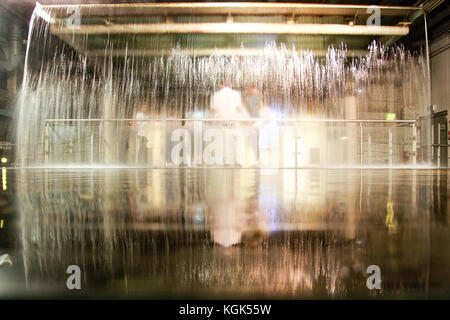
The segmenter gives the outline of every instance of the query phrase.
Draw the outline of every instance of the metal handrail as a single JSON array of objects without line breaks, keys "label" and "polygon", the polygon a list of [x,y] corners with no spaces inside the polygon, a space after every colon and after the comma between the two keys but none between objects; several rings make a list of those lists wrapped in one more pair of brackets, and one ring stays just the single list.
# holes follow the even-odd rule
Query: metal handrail
[{"label": "metal handrail", "polygon": [[352,120],[344,119],[346,120],[332,119],[271,119],[261,118],[239,119],[229,119],[207,118],[200,119],[186,118],[159,118],[157,119],[46,119],[45,122],[47,123],[58,122],[148,122],[161,121],[177,122],[181,121],[202,122],[284,122],[291,123],[300,122],[323,123],[394,123],[408,123],[415,124],[417,120]]}]

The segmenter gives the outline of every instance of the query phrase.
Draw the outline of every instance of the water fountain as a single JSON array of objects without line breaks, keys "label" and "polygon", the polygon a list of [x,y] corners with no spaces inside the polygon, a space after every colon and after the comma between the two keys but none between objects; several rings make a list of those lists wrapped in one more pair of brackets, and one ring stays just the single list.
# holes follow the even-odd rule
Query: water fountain
[{"label": "water fountain", "polygon": [[[128,295],[129,288],[153,295],[214,296],[223,297],[225,291],[250,297],[346,297],[366,293],[364,266],[380,260],[389,272],[384,289],[391,293],[429,290],[431,257],[435,249],[440,252],[447,241],[430,242],[433,209],[431,185],[447,175],[418,173],[414,170],[391,170],[417,166],[417,117],[424,114],[429,97],[427,62],[422,54],[391,43],[409,29],[397,21],[420,11],[416,8],[383,8],[383,12],[394,21],[392,26],[366,26],[366,7],[275,4],[227,4],[162,4],[66,6],[36,6],[30,26],[25,75],[18,105],[18,164],[25,168],[9,172],[16,184],[22,260],[27,288],[42,287],[43,281],[59,294],[64,275],[58,272],[74,262],[86,271],[89,289]],[[269,113],[259,117],[216,119],[211,112],[212,96],[228,81],[243,98],[251,91],[259,95]],[[359,170],[380,166],[389,170]],[[297,170],[315,166],[322,170]],[[408,255],[400,258],[392,252]]]},{"label": "water fountain", "polygon": [[[366,46],[367,50],[350,49],[342,39],[352,43],[356,37],[369,34],[398,36],[408,31],[404,26],[350,26],[331,16],[343,8],[305,6],[283,7],[261,6],[261,17],[249,15],[247,7],[200,6],[192,12],[180,5],[105,6],[103,11],[97,6],[38,6],[34,13],[30,27],[25,75],[19,103],[18,140],[18,162],[24,166],[142,166],[146,167],[205,166],[273,167],[382,166],[416,165],[417,133],[414,119],[423,114],[429,98],[427,83],[427,64],[420,52],[412,52],[400,46],[386,45],[366,37],[359,46]],[[225,81],[232,84],[245,101],[247,91],[252,88],[269,112],[261,119],[215,119],[211,112],[210,98]],[[321,45],[325,49],[308,48],[311,34],[319,39],[325,33],[331,43]],[[295,10],[317,10],[310,14],[328,14],[326,19],[295,16]],[[222,155],[206,162],[208,142],[219,141],[221,145],[210,153]],[[279,23],[286,10],[294,10],[287,22]],[[145,108],[145,118],[135,119],[138,108]],[[144,142],[139,137],[136,127],[145,127]],[[204,127],[200,136],[194,132],[195,123]],[[386,114],[398,117],[386,121]],[[363,10],[349,6],[346,10]],[[381,13],[391,14],[389,8]],[[340,31],[331,31],[332,25]]]}]

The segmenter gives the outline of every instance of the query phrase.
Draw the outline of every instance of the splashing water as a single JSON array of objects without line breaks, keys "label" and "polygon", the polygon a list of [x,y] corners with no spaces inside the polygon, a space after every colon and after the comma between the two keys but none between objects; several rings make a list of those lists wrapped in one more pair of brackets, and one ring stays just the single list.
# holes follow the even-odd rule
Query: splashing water
[{"label": "splashing water", "polygon": [[[414,54],[400,46],[386,47],[375,42],[370,45],[365,56],[351,57],[344,43],[339,48],[329,47],[324,57],[317,57],[311,50],[298,50],[283,43],[268,40],[259,55],[225,55],[217,51],[208,56],[198,56],[178,45],[172,48],[170,53],[153,56],[132,54],[118,60],[113,54],[113,44],[109,40],[104,43],[105,54],[101,57],[90,57],[74,50],[65,43],[51,35],[48,23],[34,14],[30,26],[25,73],[18,106],[18,161],[22,166],[49,164],[98,164],[145,165],[153,160],[135,160],[138,147],[131,146],[134,127],[132,121],[97,121],[134,119],[143,104],[147,119],[170,119],[211,118],[210,101],[212,94],[217,91],[222,83],[231,83],[234,89],[245,93],[248,88],[254,88],[261,95],[261,100],[275,118],[354,120],[359,119],[383,119],[385,112],[393,112],[403,119],[413,119],[422,114],[429,94],[424,85],[426,77],[426,66],[422,54]],[[310,140],[309,134],[323,136],[317,141],[332,141],[360,139],[350,133],[337,130],[336,125],[328,126],[325,135],[316,124],[313,130],[303,124],[302,141]],[[335,157],[333,149],[319,151],[321,157],[320,164],[341,164],[346,162]],[[156,122],[151,124],[155,130],[163,130],[162,144],[170,143],[170,131],[167,138],[168,127],[157,127]],[[376,163],[378,158],[363,158],[361,150],[360,163]],[[366,144],[375,143],[376,137],[361,136]],[[70,122],[69,119],[83,119],[95,121]],[[186,123],[173,121],[173,129]],[[345,125],[343,130],[356,130],[355,126]],[[64,119],[66,122],[49,122],[48,119]],[[290,135],[293,140],[300,134],[296,131]],[[286,148],[292,150],[296,142],[292,142]],[[309,145],[309,159],[313,153]],[[163,155],[169,151],[158,149]],[[167,156],[162,165],[167,165]]]}]

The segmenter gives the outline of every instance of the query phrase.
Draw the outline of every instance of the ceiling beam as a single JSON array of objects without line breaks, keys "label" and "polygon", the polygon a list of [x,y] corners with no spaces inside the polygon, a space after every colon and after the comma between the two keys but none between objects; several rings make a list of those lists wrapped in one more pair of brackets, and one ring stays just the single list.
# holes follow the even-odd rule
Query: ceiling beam
[{"label": "ceiling beam", "polygon": [[83,25],[74,27],[70,26],[51,25],[51,32],[56,35],[100,35],[123,34],[281,34],[304,35],[348,35],[371,36],[387,36],[389,35],[402,36],[409,34],[409,26],[387,26],[328,24],[297,24],[275,23],[161,23],[153,23],[151,24],[122,24],[100,25]]},{"label": "ceiling beam", "polygon": [[[47,11],[55,18],[66,18],[72,14],[73,9],[77,9],[82,16],[96,17],[115,16],[148,16],[157,15],[161,16],[174,15],[258,15],[319,16],[329,15],[334,16],[355,16],[364,17],[372,14],[366,10],[374,6],[360,5],[346,5],[291,3],[281,3],[221,2],[213,2],[209,3],[205,2],[197,3],[167,3],[101,4],[75,5],[43,5],[42,7]],[[395,6],[377,6],[381,11],[381,16],[398,17],[407,16],[416,11],[422,11],[422,9],[417,7]]]}]

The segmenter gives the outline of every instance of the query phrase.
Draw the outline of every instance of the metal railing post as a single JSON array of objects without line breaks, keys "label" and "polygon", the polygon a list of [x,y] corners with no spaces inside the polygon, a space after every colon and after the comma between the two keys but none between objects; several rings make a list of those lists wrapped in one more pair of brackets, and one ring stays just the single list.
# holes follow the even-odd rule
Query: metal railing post
[{"label": "metal railing post", "polygon": [[362,123],[358,124],[360,125],[360,164],[362,167],[363,163],[363,130]]},{"label": "metal railing post", "polygon": [[390,128],[389,130],[389,149],[388,158],[390,168],[392,165],[393,147],[393,143],[392,139],[393,141],[392,132]]},{"label": "metal railing post", "polygon": [[49,152],[49,143],[48,138],[49,140],[49,133],[48,124],[49,123],[45,122],[44,133],[44,158],[45,164],[48,164]]},{"label": "metal railing post", "polygon": [[412,127],[413,133],[412,149],[413,161],[412,160],[413,165],[416,165],[417,161],[417,127],[415,123],[414,123]]}]

